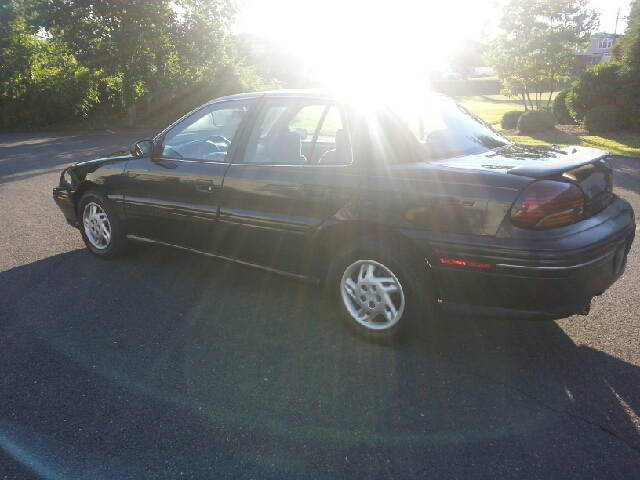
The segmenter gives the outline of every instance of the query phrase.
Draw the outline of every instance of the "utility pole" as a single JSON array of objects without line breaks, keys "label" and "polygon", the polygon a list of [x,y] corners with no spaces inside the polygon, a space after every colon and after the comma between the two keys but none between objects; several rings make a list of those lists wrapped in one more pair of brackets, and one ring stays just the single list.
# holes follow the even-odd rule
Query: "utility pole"
[{"label": "utility pole", "polygon": [[620,12],[620,2],[619,5],[618,11],[616,17],[616,22],[614,32],[613,41],[613,45],[615,44],[617,37],[617,28]]}]

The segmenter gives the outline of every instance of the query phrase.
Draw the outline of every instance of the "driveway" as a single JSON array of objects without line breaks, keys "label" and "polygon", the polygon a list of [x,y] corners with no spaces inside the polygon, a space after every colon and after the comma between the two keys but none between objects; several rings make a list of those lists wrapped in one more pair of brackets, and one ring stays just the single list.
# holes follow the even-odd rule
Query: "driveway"
[{"label": "driveway", "polygon": [[[150,134],[146,132],[0,135],[0,332],[0,478],[146,479],[165,478],[267,479],[512,478],[639,478],[640,466],[640,257],[637,243],[631,251],[625,276],[601,297],[594,300],[590,314],[552,322],[446,318],[437,329],[408,343],[383,347],[362,342],[345,331],[324,304],[321,290],[250,268],[162,247],[135,245],[122,261],[101,261],[88,254],[77,231],[67,225],[50,195],[64,165],[118,149]],[[614,159],[616,190],[640,213],[640,159]]]}]

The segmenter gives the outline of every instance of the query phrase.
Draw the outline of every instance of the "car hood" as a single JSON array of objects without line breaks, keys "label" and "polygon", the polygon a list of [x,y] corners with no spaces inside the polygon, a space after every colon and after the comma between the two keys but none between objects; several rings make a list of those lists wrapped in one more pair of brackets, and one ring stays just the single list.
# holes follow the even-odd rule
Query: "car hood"
[{"label": "car hood", "polygon": [[99,158],[93,159],[87,161],[79,162],[73,165],[74,167],[79,166],[84,166],[100,164],[111,163],[129,159],[133,158],[129,151],[130,150],[120,150]]},{"label": "car hood", "polygon": [[566,147],[531,145],[520,145],[512,144],[486,153],[431,161],[430,163],[450,168],[470,170],[495,171],[539,179],[557,176],[571,170],[594,162],[603,159],[609,155],[607,151],[586,147]]}]

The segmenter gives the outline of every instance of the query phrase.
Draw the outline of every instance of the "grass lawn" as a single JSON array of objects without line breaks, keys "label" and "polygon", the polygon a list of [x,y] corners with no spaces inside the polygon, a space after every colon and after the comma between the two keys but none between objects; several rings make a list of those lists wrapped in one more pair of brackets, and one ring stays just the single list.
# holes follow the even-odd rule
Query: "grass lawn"
[{"label": "grass lawn", "polygon": [[605,136],[579,135],[574,135],[558,131],[556,133],[552,131],[530,136],[508,136],[507,138],[515,143],[526,144],[546,144],[569,145],[577,145],[597,148],[609,151],[613,155],[619,155],[635,157],[640,157],[640,135],[624,134],[609,134]]},{"label": "grass lawn", "polygon": [[501,95],[487,95],[485,96],[460,96],[454,98],[458,103],[481,118],[497,130],[501,130],[501,118],[506,111],[513,110],[524,110],[522,103],[515,99],[510,99]]},{"label": "grass lawn", "polygon": [[[479,96],[459,96],[454,99],[461,105],[477,115],[492,126],[496,130],[502,130],[500,125],[503,114],[508,111],[513,110],[517,110],[524,111],[524,107],[521,101],[517,98],[511,98],[501,95],[483,95]],[[548,98],[548,94],[543,96],[545,106]],[[556,93],[554,93],[551,99],[555,98]]]},{"label": "grass lawn", "polygon": [[[523,144],[547,144],[588,146],[609,151],[613,155],[621,155],[635,157],[640,157],[640,135],[617,133],[600,136],[594,135],[578,135],[556,130],[530,136],[507,136],[511,141]],[[487,96],[464,96],[456,97],[456,101],[491,125],[496,130],[501,131],[500,122],[503,114],[510,110],[524,110],[522,103],[517,99],[510,99],[501,95],[489,95]]]}]

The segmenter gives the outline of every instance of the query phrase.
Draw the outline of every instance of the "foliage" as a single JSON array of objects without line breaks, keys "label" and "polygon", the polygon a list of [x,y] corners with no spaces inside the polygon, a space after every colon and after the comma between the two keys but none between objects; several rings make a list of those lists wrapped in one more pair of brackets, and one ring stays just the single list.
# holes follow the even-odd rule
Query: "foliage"
[{"label": "foliage", "polygon": [[521,133],[528,134],[534,134],[554,129],[556,122],[555,117],[549,112],[541,110],[530,110],[523,113],[518,120],[518,129]]},{"label": "foliage", "polygon": [[455,100],[463,106],[477,115],[494,128],[501,129],[501,120],[504,113],[510,110],[522,110],[522,103],[517,99],[507,97],[503,95],[485,95],[481,96],[463,96],[455,97]]},{"label": "foliage", "polygon": [[613,59],[628,65],[630,69],[640,70],[640,0],[632,0],[630,7],[630,11],[627,20],[627,28],[624,34],[616,43],[612,49],[612,53]]},{"label": "foliage", "polygon": [[554,98],[553,103],[552,111],[555,117],[559,124],[567,125],[575,123],[567,106],[566,100],[569,93],[571,89],[564,89]]},{"label": "foliage", "polygon": [[[135,107],[137,102],[146,96],[148,102],[160,97],[166,101],[167,93],[184,86],[192,86],[214,76],[218,67],[226,62],[226,40],[231,22],[237,11],[235,0],[157,0],[153,2],[141,0],[51,0],[43,14],[44,25],[52,34],[66,42],[80,61],[91,67],[102,70],[111,77],[119,77],[121,81],[121,98],[123,105],[129,109],[131,121],[135,120]],[[180,7],[179,16],[175,7]]]},{"label": "foliage", "polygon": [[503,129],[513,129],[517,128],[519,117],[525,112],[521,110],[512,110],[504,113],[501,121],[501,125]]},{"label": "foliage", "polygon": [[263,88],[262,83],[251,67],[244,65],[230,32],[240,0],[45,0],[12,0],[0,3],[0,128],[33,127],[52,122],[85,116],[101,117],[128,112],[130,124],[140,115],[144,118],[154,118],[165,109],[183,114],[197,102],[211,99],[216,96]]},{"label": "foliage", "polygon": [[[613,155],[622,155],[640,158],[640,135],[612,133],[600,136],[590,135],[583,135],[566,132],[556,128],[548,131],[527,136],[509,136],[508,139],[516,143],[531,144],[582,145],[609,151]],[[487,122],[495,126],[499,126],[500,117],[506,110],[514,108],[518,105],[515,100],[511,100],[499,95],[487,97],[462,97],[457,99],[463,106]]]},{"label": "foliage", "polygon": [[579,121],[583,120],[587,112],[599,105],[615,105],[620,106],[622,100],[621,93],[624,88],[624,81],[621,75],[623,66],[620,62],[610,61],[595,66],[582,73],[577,81],[573,83],[570,91],[567,96],[566,103],[572,117]]},{"label": "foliage", "polygon": [[[498,27],[500,32],[487,55],[487,62],[492,65],[503,84],[503,93],[510,97],[519,97],[526,110],[545,108],[549,107],[555,85],[568,79],[575,45],[585,44],[589,39],[589,32],[597,25],[597,12],[584,10],[589,0],[570,0],[563,2],[543,0],[510,0],[503,8]],[[543,91],[551,91],[544,107],[542,96]]]},{"label": "foliage", "polygon": [[[579,120],[584,119],[586,125],[588,116],[591,127],[600,131],[602,128],[611,129],[614,121],[619,127],[629,127],[640,132],[640,70],[640,1],[636,0],[632,4],[628,19],[627,30],[613,48],[612,53],[614,60],[597,65],[584,72],[572,86],[571,91],[567,97],[567,105],[572,115]],[[596,118],[599,112],[608,112],[610,121]],[[599,108],[602,106],[617,107],[617,110],[610,108]]]},{"label": "foliage", "polygon": [[584,126],[587,131],[598,134],[601,133],[614,132],[620,130],[624,125],[622,118],[622,112],[618,107],[611,105],[599,105],[588,111],[584,117]]},{"label": "foliage", "polygon": [[622,75],[624,85],[620,95],[621,100],[620,105],[624,116],[629,125],[636,131],[640,131],[640,95],[637,94],[640,92],[640,0],[634,0],[631,4],[630,10],[627,20],[627,28],[624,35],[620,39],[615,46],[614,53],[617,59],[619,59],[623,66]]},{"label": "foliage", "polygon": [[29,25],[30,18],[20,9],[26,5],[20,2],[14,2],[3,7],[0,28],[3,34],[0,41],[0,63],[4,66],[0,72],[0,127],[4,129],[12,129],[50,123],[61,119],[85,114],[98,99],[93,77],[87,68],[80,66],[63,43],[34,35],[34,28]]}]

